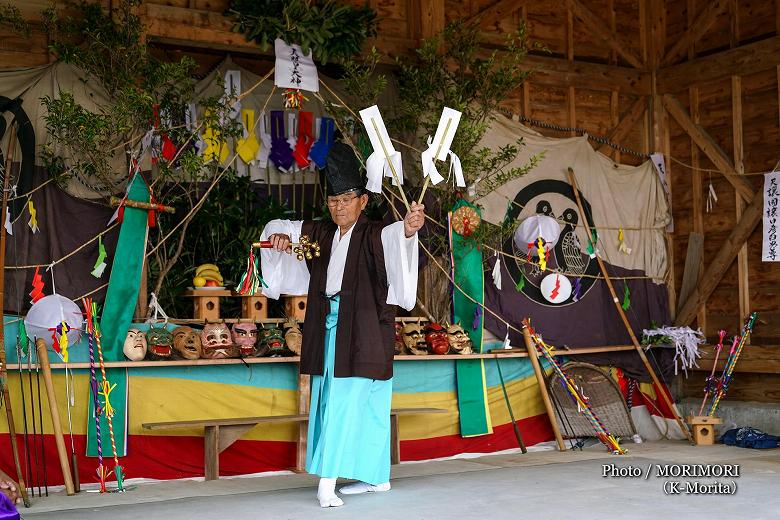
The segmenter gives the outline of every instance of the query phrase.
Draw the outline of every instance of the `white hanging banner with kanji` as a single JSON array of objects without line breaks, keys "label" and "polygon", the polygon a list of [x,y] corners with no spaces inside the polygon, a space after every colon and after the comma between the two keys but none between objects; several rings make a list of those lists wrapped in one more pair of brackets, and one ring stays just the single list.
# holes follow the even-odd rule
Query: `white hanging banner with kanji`
[{"label": "white hanging banner with kanji", "polygon": [[780,171],[777,171],[765,174],[765,178],[763,191],[764,201],[763,228],[762,261],[769,262],[780,261],[780,248],[778,242],[778,215],[780,212]]},{"label": "white hanging banner with kanji", "polygon": [[275,86],[284,89],[300,89],[312,92],[319,92],[319,85],[317,69],[313,61],[311,50],[306,56],[302,51],[301,47],[295,44],[289,45],[280,39],[275,39],[275,59],[274,82]]}]

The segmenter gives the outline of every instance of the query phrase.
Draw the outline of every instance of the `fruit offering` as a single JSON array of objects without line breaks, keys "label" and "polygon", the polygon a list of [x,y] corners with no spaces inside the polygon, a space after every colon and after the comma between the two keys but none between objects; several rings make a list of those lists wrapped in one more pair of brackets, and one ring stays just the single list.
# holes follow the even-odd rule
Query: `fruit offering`
[{"label": "fruit offering", "polygon": [[196,268],[195,275],[193,279],[193,285],[195,288],[210,287],[224,287],[224,280],[217,265],[208,263],[210,264],[202,264]]}]

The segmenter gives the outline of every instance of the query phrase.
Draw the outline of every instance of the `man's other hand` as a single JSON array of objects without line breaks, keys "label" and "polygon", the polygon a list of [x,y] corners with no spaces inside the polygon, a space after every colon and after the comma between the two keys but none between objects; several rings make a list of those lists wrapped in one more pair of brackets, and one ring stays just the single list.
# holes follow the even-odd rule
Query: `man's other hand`
[{"label": "man's other hand", "polygon": [[409,210],[404,219],[404,226],[405,236],[408,238],[412,237],[419,229],[421,229],[425,222],[424,205],[416,202],[412,202]]}]

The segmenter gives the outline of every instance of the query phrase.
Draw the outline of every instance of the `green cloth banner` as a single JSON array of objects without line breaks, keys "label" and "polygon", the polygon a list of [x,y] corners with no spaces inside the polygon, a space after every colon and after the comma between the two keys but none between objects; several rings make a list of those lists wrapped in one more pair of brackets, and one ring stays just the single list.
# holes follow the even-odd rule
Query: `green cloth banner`
[{"label": "green cloth banner", "polygon": [[[123,360],[122,347],[134,313],[138,296],[146,246],[147,233],[148,211],[124,206],[124,213],[118,241],[112,262],[110,279],[100,324],[102,335],[102,345],[105,361]],[[105,374],[111,386],[117,385],[110,393],[111,404],[114,409],[113,425],[117,456],[126,456],[128,381],[127,369],[122,368],[108,368]],[[128,191],[128,199],[140,202],[149,202],[150,198],[149,190],[141,176],[137,173],[132,181]],[[94,403],[90,396],[89,403],[87,447],[87,456],[97,456],[97,442],[94,418]],[[113,456],[109,436],[108,422],[104,414],[101,418],[101,430],[102,450],[104,456]],[[102,395],[99,402],[104,403]]]},{"label": "green cloth banner", "polygon": [[[453,323],[460,322],[472,340],[475,352],[482,353],[484,313],[481,306],[474,303],[466,294],[481,304],[484,302],[484,279],[482,254],[474,240],[450,230],[450,242],[453,259],[453,278],[463,292],[456,287],[453,291]],[[477,436],[492,433],[492,425],[488,403],[484,364],[484,359],[456,361],[456,376],[461,436],[466,437]],[[471,206],[479,212],[479,209],[463,200],[459,200],[453,207],[452,212],[463,206]]]}]

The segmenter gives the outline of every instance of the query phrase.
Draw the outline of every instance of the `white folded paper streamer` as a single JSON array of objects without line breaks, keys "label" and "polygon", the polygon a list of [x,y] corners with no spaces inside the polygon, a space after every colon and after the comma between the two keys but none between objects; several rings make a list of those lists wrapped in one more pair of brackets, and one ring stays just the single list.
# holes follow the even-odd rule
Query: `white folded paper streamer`
[{"label": "white folded paper streamer", "polygon": [[461,163],[458,157],[450,149],[455,134],[457,130],[462,113],[448,107],[444,107],[434,137],[427,140],[428,148],[421,155],[423,174],[424,178],[429,178],[431,183],[435,185],[444,180],[443,176],[439,173],[435,165],[436,160],[445,161],[449,155],[450,161],[449,175],[453,177],[457,186],[462,187],[466,186],[462,171]]},{"label": "white folded paper streamer", "polygon": [[375,104],[359,112],[367,132],[373,151],[366,161],[367,181],[366,189],[374,193],[381,193],[382,178],[390,177],[394,185],[403,184],[403,174],[401,154],[394,148],[378,108]]}]

